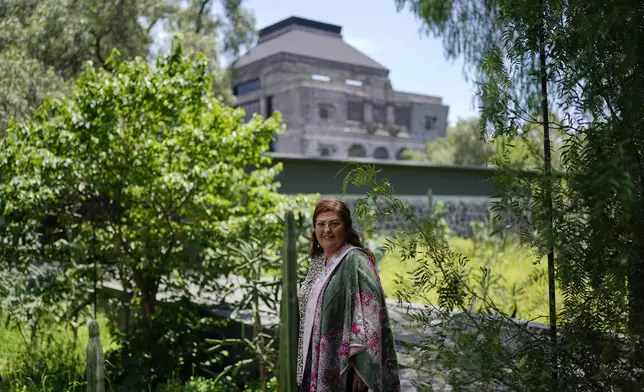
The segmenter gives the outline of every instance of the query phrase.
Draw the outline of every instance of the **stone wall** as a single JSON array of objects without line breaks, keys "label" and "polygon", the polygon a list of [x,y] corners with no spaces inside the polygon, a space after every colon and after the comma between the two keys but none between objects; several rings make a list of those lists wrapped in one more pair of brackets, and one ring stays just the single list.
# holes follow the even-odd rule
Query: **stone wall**
[{"label": "stone wall", "polygon": [[[452,233],[461,237],[467,238],[471,237],[472,233],[471,223],[476,222],[487,223],[491,217],[490,210],[492,206],[492,200],[484,197],[463,197],[435,196],[433,199],[433,208],[435,209],[442,205],[444,212],[444,218]],[[429,200],[428,196],[397,196],[398,199],[407,203],[411,206],[413,206],[419,217],[426,218],[429,213]],[[376,231],[380,233],[390,233],[408,225],[402,217],[391,217],[390,219],[378,221],[376,225]],[[359,197],[357,196],[343,196],[325,195],[321,198],[340,198],[346,201],[352,209]]]}]

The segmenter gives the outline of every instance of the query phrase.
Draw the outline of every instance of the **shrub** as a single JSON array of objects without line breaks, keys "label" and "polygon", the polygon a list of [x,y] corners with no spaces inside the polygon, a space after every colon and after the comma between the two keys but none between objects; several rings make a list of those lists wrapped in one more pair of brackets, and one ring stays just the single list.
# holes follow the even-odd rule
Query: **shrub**
[{"label": "shrub", "polygon": [[[0,228],[0,268],[25,273],[29,267],[46,264],[55,271],[33,297],[38,301],[66,304],[61,320],[76,318],[94,299],[93,283],[111,280],[119,283],[132,299],[119,307],[132,309],[129,332],[117,336],[122,344],[121,368],[143,383],[162,383],[170,369],[195,365],[194,343],[181,329],[195,326],[196,314],[181,313],[182,306],[160,310],[158,296],[162,290],[178,293],[172,300],[193,297],[193,288],[217,293],[229,289],[217,279],[239,269],[240,259],[229,254],[226,244],[254,237],[281,244],[282,223],[280,219],[286,209],[310,208],[307,199],[278,194],[275,179],[281,168],[271,165],[271,158],[264,154],[275,134],[282,131],[279,113],[265,120],[258,116],[246,123],[243,110],[226,107],[213,96],[208,63],[203,55],[185,56],[180,43],[175,43],[172,52],[152,65],[142,59],[119,63],[116,54],[108,60],[110,71],[88,66],[78,79],[73,99],[46,101],[30,122],[11,124],[0,142],[0,214],[5,219]],[[189,340],[189,352],[177,346]]]}]

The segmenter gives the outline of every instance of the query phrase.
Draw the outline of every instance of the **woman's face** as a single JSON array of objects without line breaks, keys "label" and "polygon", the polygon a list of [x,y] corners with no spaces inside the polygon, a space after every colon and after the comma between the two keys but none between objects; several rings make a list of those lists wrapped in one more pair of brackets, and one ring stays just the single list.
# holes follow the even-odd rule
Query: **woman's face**
[{"label": "woman's face", "polygon": [[345,227],[338,213],[331,211],[318,214],[315,226],[315,233],[318,241],[325,253],[325,254],[330,255],[344,245],[345,239]]}]

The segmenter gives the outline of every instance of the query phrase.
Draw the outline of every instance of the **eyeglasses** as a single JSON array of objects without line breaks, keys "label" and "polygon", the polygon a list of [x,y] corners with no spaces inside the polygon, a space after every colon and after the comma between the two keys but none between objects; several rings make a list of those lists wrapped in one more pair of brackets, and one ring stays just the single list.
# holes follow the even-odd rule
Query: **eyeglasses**
[{"label": "eyeglasses", "polygon": [[334,230],[342,225],[342,222],[336,221],[331,221],[333,222],[329,222],[328,224],[324,222],[317,222],[316,225],[316,229],[321,230],[323,230],[328,227],[329,229]]}]

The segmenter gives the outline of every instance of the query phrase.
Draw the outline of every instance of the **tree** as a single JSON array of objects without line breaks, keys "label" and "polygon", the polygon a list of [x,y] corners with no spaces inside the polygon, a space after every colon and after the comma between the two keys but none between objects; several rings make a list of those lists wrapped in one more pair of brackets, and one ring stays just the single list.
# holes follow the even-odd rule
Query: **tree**
[{"label": "tree", "polygon": [[[203,55],[185,56],[179,43],[168,56],[158,59],[154,67],[140,57],[130,62],[108,58],[109,71],[87,66],[77,81],[73,98],[57,100],[47,99],[32,121],[21,123],[12,122],[0,144],[0,215],[5,217],[0,236],[0,266],[19,272],[43,263],[55,266],[69,281],[116,280],[133,298],[132,305],[141,316],[141,323],[123,344],[139,341],[141,345],[135,353],[141,367],[132,370],[139,378],[167,376],[172,369],[158,367],[164,358],[176,365],[192,358],[173,358],[166,348],[177,337],[160,322],[167,317],[160,309],[158,295],[162,289],[178,292],[180,297],[192,299],[191,286],[216,293],[224,291],[218,284],[218,278],[240,268],[235,258],[227,254],[227,244],[248,238],[260,238],[269,244],[272,237],[277,247],[281,242],[282,224],[279,218],[286,209],[309,208],[308,199],[279,195],[274,179],[280,170],[264,153],[274,134],[281,131],[279,114],[267,120],[257,117],[245,124],[243,110],[226,107],[213,96],[207,58]],[[94,300],[85,289],[70,307],[83,311]]]},{"label": "tree", "polygon": [[[425,153],[410,152],[409,159],[425,162],[450,165],[505,166],[520,169],[526,169],[537,170],[543,166],[543,137],[536,124],[526,124],[520,133],[512,137],[501,135],[490,137],[481,128],[481,122],[479,118],[471,118],[469,119],[459,119],[455,125],[448,127],[446,137],[437,139],[427,143]],[[552,141],[553,166],[558,168],[560,161],[560,150],[564,137],[561,121],[554,115],[551,122],[558,125],[554,132],[555,137]]]},{"label": "tree", "polygon": [[[0,59],[3,63],[19,61],[25,65],[22,72],[31,71],[31,78],[17,79],[14,73],[11,78],[2,78],[0,88],[19,99],[7,100],[8,113],[15,115],[17,119],[27,118],[43,101],[41,90],[55,95],[67,93],[69,89],[55,88],[74,80],[82,70],[86,62],[90,61],[97,67],[102,67],[113,49],[118,49],[123,59],[130,60],[138,56],[151,60],[163,51],[152,44],[164,35],[183,34],[186,51],[201,51],[207,54],[209,61],[209,69],[216,83],[212,85],[218,97],[227,101],[231,98],[226,71],[221,70],[220,61],[222,56],[234,56],[255,40],[254,18],[242,5],[241,0],[221,0],[223,15],[215,13],[216,0],[183,1],[175,0],[137,0],[133,1],[113,0],[90,1],[82,0],[62,0],[28,1],[8,0],[0,3]],[[35,93],[22,94],[24,89]],[[25,86],[32,86],[29,90]]]},{"label": "tree", "polygon": [[55,98],[65,97],[71,89],[71,85],[60,77],[52,70],[47,70],[39,61],[23,57],[16,51],[0,52],[0,137],[2,137],[11,117],[17,121],[26,120],[44,100],[48,93]]},{"label": "tree", "polygon": [[[551,321],[560,321],[564,331],[561,335],[551,332],[551,361],[551,389],[588,390],[642,390],[642,346],[644,326],[644,286],[640,277],[644,267],[644,242],[641,238],[644,197],[641,135],[643,70],[640,57],[644,16],[640,1],[623,1],[619,7],[596,1],[525,1],[397,0],[399,8],[408,4],[427,32],[443,39],[446,55],[451,58],[462,57],[476,80],[483,122],[492,135],[514,143],[517,136],[536,126],[541,129],[544,156],[536,175],[529,179],[505,169],[498,180],[504,201],[517,213],[529,206],[537,236],[524,236],[524,240],[539,252],[548,254],[551,286],[555,275],[561,285],[564,302],[563,313],[554,315],[554,292],[551,288]],[[562,120],[561,158],[559,168],[551,160],[552,113],[556,110]],[[581,378],[580,374],[597,374],[594,378]],[[558,336],[561,344],[553,345]]]},{"label": "tree", "polygon": [[[557,222],[561,227],[562,280],[568,288],[566,307],[572,310],[567,324],[580,332],[581,347],[578,352],[593,359],[592,364],[607,371],[608,376],[600,381],[625,390],[641,389],[644,381],[639,373],[644,366],[644,286],[641,279],[644,268],[644,242],[641,235],[644,225],[641,217],[644,210],[644,174],[641,157],[644,152],[642,138],[643,99],[639,93],[644,85],[642,73],[644,67],[639,54],[644,33],[640,27],[644,19],[644,12],[639,1],[626,2],[615,8],[600,2],[587,3],[575,1],[564,7],[565,28],[557,31],[553,60],[556,76],[561,78],[561,100],[566,111],[570,113],[567,121],[571,130],[579,135],[579,141],[568,145],[562,160],[567,163],[567,180],[571,184]],[[607,334],[614,339],[597,344],[596,337]],[[611,320],[605,323],[589,322],[589,318]],[[563,244],[564,238],[575,245],[571,247]]]},{"label": "tree", "polygon": [[[544,166],[544,141],[543,134],[538,124],[529,123],[531,124],[525,124],[520,134],[510,136],[498,135],[492,140],[495,152],[490,160],[490,164],[494,166],[518,169],[535,170],[541,170]],[[554,125],[552,132],[553,136],[551,140],[551,156],[553,168],[561,169],[561,160],[562,146],[565,140],[572,136],[564,134],[565,128],[555,116],[551,116],[550,124]]]},{"label": "tree", "polygon": [[473,165],[485,165],[493,153],[493,146],[484,139],[479,128],[479,120],[476,118],[459,119],[455,125],[448,127],[446,137],[433,140],[426,145],[426,151],[423,153],[412,153],[410,159],[440,164]]}]

